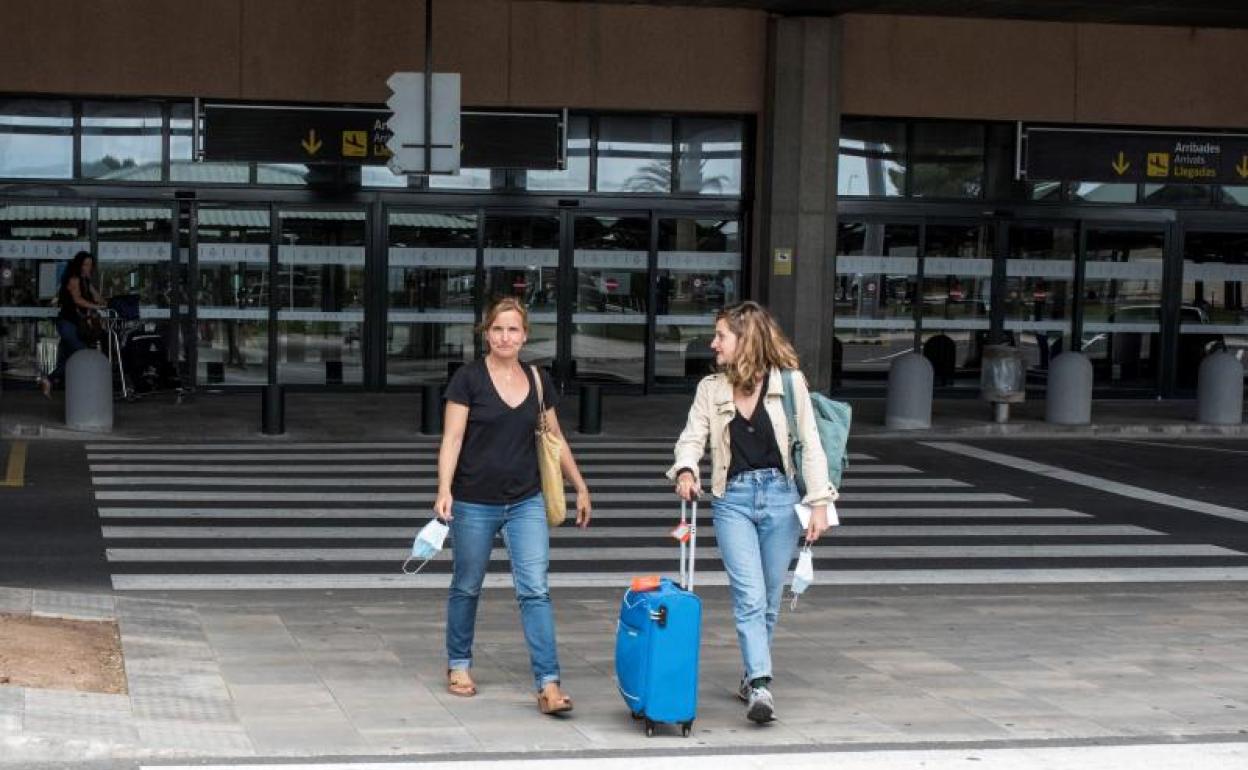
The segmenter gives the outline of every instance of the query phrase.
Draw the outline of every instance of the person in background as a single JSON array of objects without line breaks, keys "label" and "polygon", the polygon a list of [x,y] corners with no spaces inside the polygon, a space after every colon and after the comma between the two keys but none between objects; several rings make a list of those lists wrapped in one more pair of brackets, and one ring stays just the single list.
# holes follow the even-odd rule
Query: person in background
[{"label": "person in background", "polygon": [[99,343],[97,339],[92,340],[83,331],[92,328],[92,324],[98,322],[98,312],[106,308],[103,297],[93,283],[95,259],[89,251],[80,251],[69,262],[62,275],[57,296],[59,308],[55,323],[60,340],[55,370],[45,376],[40,376],[39,385],[44,395],[50,397],[51,389],[63,385],[65,363],[73,353]]}]

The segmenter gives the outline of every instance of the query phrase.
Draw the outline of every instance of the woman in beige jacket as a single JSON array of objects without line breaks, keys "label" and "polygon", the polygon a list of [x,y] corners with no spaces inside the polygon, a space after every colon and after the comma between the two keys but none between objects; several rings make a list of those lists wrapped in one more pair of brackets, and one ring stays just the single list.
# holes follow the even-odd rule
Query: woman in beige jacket
[{"label": "woman in beige jacket", "polygon": [[785,578],[797,552],[802,526],[794,507],[799,501],[811,507],[811,517],[805,531],[806,542],[815,542],[829,526],[828,506],[838,495],[829,483],[826,457],[821,448],[805,378],[798,371],[793,378],[797,427],[804,448],[802,474],[807,489],[804,500],[797,494],[787,418],[784,410],[782,370],[799,370],[799,358],[772,316],[760,305],[749,300],[719,312],[712,346],[719,372],[700,381],[685,429],[675,445],[675,462],[667,475],[676,482],[676,493],[685,500],[695,499],[701,488],[698,466],[709,440],[711,448],[713,522],[718,548],[729,578],[735,622],[746,671],[737,693],[747,704],[747,718],[760,723],[774,720],[774,699],[770,689],[772,670],[770,644],[779,612]]}]

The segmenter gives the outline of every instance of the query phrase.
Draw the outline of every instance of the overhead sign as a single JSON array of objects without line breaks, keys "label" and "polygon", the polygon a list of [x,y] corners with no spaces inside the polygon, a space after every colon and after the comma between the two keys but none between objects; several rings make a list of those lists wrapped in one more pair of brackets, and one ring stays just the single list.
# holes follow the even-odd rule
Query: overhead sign
[{"label": "overhead sign", "polygon": [[463,166],[473,168],[497,168],[543,170],[558,170],[566,167],[564,127],[565,122],[563,113],[500,113],[466,112],[462,114],[462,143],[461,162]]},{"label": "overhead sign", "polygon": [[[456,174],[460,168],[460,75],[456,73],[434,73],[431,77],[430,119],[426,121],[425,74],[417,72],[396,72],[386,82],[392,93],[386,104],[392,113],[389,122],[391,136],[387,145],[392,154],[387,166],[396,174],[419,173]],[[426,148],[426,122],[432,135]],[[430,165],[426,169],[426,154]]]},{"label": "overhead sign", "polygon": [[1248,184],[1248,135],[1104,130],[1031,126],[1024,129],[1025,153],[1024,177],[1030,180],[1071,180],[1101,182],[1176,184],[1216,184],[1239,185]]},{"label": "overhead sign", "polygon": [[390,138],[386,110],[321,107],[301,107],[207,104],[204,108],[203,156],[206,161],[214,161],[362,165],[384,164],[391,155],[386,143]]}]

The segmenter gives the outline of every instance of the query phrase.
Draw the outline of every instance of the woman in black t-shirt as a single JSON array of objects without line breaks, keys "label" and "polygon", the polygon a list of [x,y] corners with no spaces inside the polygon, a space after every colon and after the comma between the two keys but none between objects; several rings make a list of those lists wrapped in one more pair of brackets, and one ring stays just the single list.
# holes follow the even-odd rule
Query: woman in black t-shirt
[{"label": "woman in black t-shirt", "polygon": [[[554,410],[558,400],[550,377],[539,369],[521,363],[519,355],[528,334],[527,311],[515,298],[504,298],[490,308],[482,326],[489,354],[460,368],[448,383],[444,433],[438,459],[438,491],[434,509],[439,518],[450,524],[453,547],[453,573],[447,611],[448,692],[464,697],[476,695],[476,686],[469,673],[478,599],[489,563],[494,537],[501,531],[508,551],[526,642],[529,650],[540,710],[545,714],[571,711],[572,701],[561,689],[553,613],[548,588],[549,534],[537,460],[536,431],[540,414],[538,392],[539,386],[550,431],[563,438]],[[561,457],[562,474],[574,484],[577,496],[577,526],[587,528],[592,514],[588,489],[566,442]]]},{"label": "woman in black t-shirt", "polygon": [[56,367],[52,372],[40,377],[39,385],[45,396],[49,396],[54,384],[58,385],[63,381],[66,362],[73,353],[94,345],[96,341],[84,339],[81,330],[84,321],[106,307],[103,298],[92,282],[95,259],[89,251],[79,251],[67,265],[62,275],[58,292],[59,310],[55,322],[60,339]]}]

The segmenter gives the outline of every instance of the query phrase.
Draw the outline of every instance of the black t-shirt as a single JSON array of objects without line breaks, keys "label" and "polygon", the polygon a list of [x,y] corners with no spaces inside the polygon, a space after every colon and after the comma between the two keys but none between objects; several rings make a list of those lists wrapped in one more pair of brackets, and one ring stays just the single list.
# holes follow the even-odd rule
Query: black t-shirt
[{"label": "black t-shirt", "polygon": [[[445,399],[469,407],[468,421],[452,485],[453,498],[467,502],[491,504],[509,504],[528,498],[540,491],[540,478],[537,460],[535,433],[539,415],[538,400],[530,365],[523,366],[530,392],[514,410],[505,403],[492,382],[484,360],[478,359],[458,369],[448,385]],[[551,378],[541,369],[544,402],[547,410],[558,406],[558,396]]]},{"label": "black t-shirt", "polygon": [[729,479],[744,471],[773,468],[783,470],[783,460],[774,432],[774,428],[762,402],[765,396],[760,396],[759,401],[749,421],[738,412],[729,424],[729,433],[731,458],[728,474]]}]

